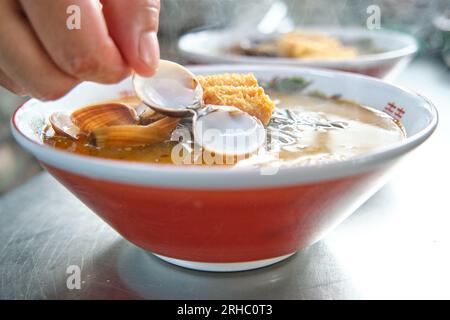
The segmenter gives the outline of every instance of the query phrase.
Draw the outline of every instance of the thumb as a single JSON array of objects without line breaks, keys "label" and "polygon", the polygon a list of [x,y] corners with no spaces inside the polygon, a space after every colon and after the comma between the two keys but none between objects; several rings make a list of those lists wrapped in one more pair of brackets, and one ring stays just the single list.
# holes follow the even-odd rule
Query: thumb
[{"label": "thumb", "polygon": [[113,39],[130,67],[137,73],[143,76],[150,76],[154,74],[159,62],[160,55],[157,34],[159,23],[160,0],[135,0],[131,1],[121,0],[101,0],[103,7],[103,11],[110,35]]}]

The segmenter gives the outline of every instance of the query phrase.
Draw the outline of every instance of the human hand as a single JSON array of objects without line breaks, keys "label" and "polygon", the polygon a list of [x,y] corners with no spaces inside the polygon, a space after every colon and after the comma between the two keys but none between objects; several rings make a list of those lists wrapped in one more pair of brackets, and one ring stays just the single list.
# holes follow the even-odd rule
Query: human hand
[{"label": "human hand", "polygon": [[[103,83],[115,83],[125,78],[132,70],[144,76],[150,76],[154,73],[159,61],[159,47],[157,37],[160,4],[159,0],[8,0],[0,0],[0,85],[20,95],[27,95],[44,100],[54,100],[64,95],[80,82],[88,80]],[[72,5],[80,6],[81,20],[80,29],[68,30],[66,23],[68,17],[67,8]]]}]

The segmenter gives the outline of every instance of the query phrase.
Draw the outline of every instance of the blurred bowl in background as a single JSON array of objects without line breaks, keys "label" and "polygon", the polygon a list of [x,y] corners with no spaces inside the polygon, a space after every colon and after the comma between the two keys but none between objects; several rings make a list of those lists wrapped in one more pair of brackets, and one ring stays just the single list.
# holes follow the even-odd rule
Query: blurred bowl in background
[{"label": "blurred bowl in background", "polygon": [[346,71],[368,75],[380,78],[392,77],[405,68],[418,50],[418,44],[413,36],[398,32],[382,30],[369,30],[365,28],[357,27],[324,26],[300,27],[307,32],[320,32],[337,39],[347,45],[357,47],[361,53],[356,58],[331,60],[319,59],[299,59],[279,57],[250,56],[233,52],[234,47],[247,39],[259,41],[272,38],[277,34],[258,34],[248,37],[245,32],[240,32],[235,28],[194,32],[183,35],[178,42],[178,49],[185,58],[194,63],[228,63],[251,64],[264,64],[315,67]]},{"label": "blurred bowl in background", "polygon": [[446,13],[441,16],[437,17],[433,22],[434,26],[440,34],[442,38],[442,57],[447,66],[450,67],[450,11],[449,9]]}]

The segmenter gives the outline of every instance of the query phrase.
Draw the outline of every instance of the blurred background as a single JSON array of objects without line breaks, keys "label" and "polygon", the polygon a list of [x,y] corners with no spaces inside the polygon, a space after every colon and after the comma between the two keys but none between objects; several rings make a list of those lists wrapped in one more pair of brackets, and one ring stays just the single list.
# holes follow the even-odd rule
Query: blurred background
[{"label": "blurred background", "polygon": [[[419,56],[431,56],[442,61],[442,68],[446,67],[445,61],[450,65],[450,27],[446,17],[450,18],[450,0],[338,0],[334,1],[324,0],[283,0],[288,9],[288,15],[292,23],[297,26],[306,25],[348,25],[365,26],[368,15],[367,8],[371,5],[379,5],[381,13],[381,28],[401,31],[414,35],[420,44]],[[183,34],[193,29],[218,28],[243,25],[252,26],[257,25],[276,0],[162,0],[159,38],[160,37],[162,57],[185,63],[177,51],[177,40]],[[23,183],[39,171],[40,167],[33,159],[16,145],[11,136],[9,125],[10,118],[15,109],[27,99],[18,97],[0,87],[0,195]]]}]

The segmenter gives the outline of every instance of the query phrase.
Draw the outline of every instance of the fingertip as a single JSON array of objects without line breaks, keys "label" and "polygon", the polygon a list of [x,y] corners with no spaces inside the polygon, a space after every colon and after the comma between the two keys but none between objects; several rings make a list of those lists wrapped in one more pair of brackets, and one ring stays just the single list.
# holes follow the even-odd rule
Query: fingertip
[{"label": "fingertip", "polygon": [[160,55],[160,51],[157,34],[159,21],[159,0],[139,0],[133,1],[101,0],[104,5],[103,10],[108,27],[109,33],[120,50],[123,58],[131,69],[136,73],[142,76],[149,77],[155,74],[159,63]]},{"label": "fingertip", "polygon": [[154,75],[156,71],[159,64],[160,54],[159,45],[157,36],[156,32],[144,32],[140,35],[139,44],[139,51],[138,49],[140,63],[136,66],[132,66],[139,75],[146,76],[150,76]]},{"label": "fingertip", "polygon": [[137,75],[144,77],[151,77],[155,75],[156,73],[156,69],[152,69],[144,68],[146,69],[139,68],[137,68],[134,70]]}]

